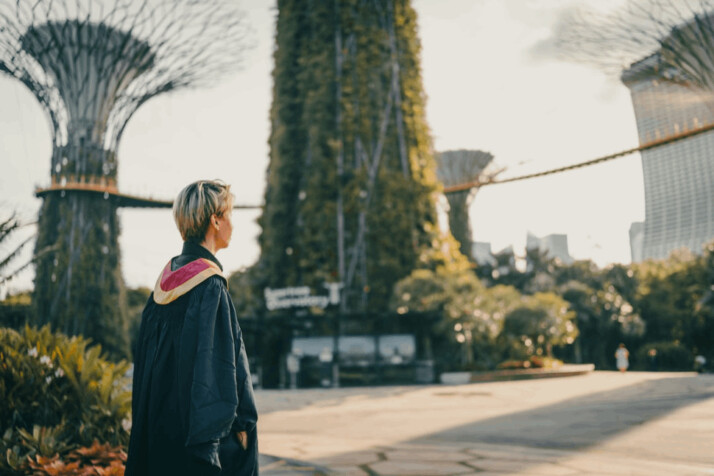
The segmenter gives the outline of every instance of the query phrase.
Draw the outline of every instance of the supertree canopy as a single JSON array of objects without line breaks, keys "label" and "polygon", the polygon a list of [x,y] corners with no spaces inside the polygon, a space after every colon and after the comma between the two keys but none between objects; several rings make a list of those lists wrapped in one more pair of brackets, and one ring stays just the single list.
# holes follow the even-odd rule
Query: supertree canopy
[{"label": "supertree canopy", "polygon": [[[244,31],[241,13],[232,1],[210,0],[142,0],[86,1],[0,0],[0,71],[21,81],[35,96],[48,116],[53,147],[50,174],[53,193],[44,194],[39,217],[36,250],[53,250],[36,258],[36,275],[33,299],[37,319],[69,334],[83,334],[102,344],[117,356],[128,353],[128,341],[123,282],[119,263],[117,201],[109,192],[117,189],[117,148],[128,121],[139,106],[156,95],[184,87],[204,85],[237,67],[244,44]],[[93,185],[82,190],[68,186],[77,184]]]},{"label": "supertree canopy", "polygon": [[714,0],[626,0],[618,7],[605,12],[583,6],[569,10],[554,30],[551,42],[558,57],[595,66],[615,77],[620,77],[624,69],[650,56],[657,78],[709,93],[709,107],[714,89]]}]

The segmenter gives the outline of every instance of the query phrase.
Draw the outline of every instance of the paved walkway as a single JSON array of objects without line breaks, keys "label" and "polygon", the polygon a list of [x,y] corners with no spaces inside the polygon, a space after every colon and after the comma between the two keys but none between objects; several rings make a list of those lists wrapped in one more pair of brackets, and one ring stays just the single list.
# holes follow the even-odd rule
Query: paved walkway
[{"label": "paved walkway", "polygon": [[283,476],[294,475],[327,476],[335,473],[335,471],[330,469],[313,463],[301,461],[264,454],[261,454],[259,461],[260,473],[264,476]]},{"label": "paved walkway", "polygon": [[279,458],[273,460],[273,468],[262,466],[262,474],[432,475],[468,474],[575,475],[714,475],[714,375],[596,372],[588,375],[545,380],[487,383],[451,386],[390,387],[283,391],[258,391],[257,398],[262,415],[259,425],[261,449],[267,453],[310,463],[285,464],[279,474]]}]

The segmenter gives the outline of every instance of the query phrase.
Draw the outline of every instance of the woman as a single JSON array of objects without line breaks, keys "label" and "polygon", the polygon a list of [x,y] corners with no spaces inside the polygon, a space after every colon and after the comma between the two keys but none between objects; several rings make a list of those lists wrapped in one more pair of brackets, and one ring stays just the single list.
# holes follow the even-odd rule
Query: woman
[{"label": "woman", "polygon": [[159,277],[143,312],[136,350],[133,382],[132,427],[126,471],[126,476],[147,475],[258,475],[257,415],[249,368],[241,331],[216,252],[228,246],[232,235],[231,215],[233,199],[229,186],[219,181],[199,181],[189,185],[180,192],[173,206],[174,219],[184,241],[181,254],[171,259]]},{"label": "woman", "polygon": [[624,373],[628,369],[629,365],[629,352],[625,347],[624,343],[620,343],[618,348],[615,353],[616,361],[616,365],[619,371]]}]

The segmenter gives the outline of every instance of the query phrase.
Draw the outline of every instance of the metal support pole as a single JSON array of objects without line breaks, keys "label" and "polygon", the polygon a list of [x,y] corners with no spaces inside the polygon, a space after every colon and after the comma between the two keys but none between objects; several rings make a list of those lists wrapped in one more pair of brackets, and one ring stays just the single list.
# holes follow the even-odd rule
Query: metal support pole
[{"label": "metal support pole", "polygon": [[339,349],[339,343],[341,331],[342,310],[340,305],[335,316],[335,326],[333,336],[333,349],[332,372],[332,386],[336,388],[340,387],[340,380],[339,373],[340,372],[339,363],[340,356]]}]

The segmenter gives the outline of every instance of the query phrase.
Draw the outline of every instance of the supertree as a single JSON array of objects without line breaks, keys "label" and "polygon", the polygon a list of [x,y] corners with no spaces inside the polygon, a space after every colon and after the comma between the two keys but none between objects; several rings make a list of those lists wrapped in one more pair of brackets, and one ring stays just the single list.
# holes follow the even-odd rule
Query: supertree
[{"label": "supertree", "polygon": [[416,15],[409,0],[340,0],[316,2],[278,0],[273,102],[271,112],[270,160],[264,210],[259,222],[262,227],[260,269],[267,287],[306,285],[320,290],[326,281],[344,283],[341,304],[342,312],[385,311],[394,284],[417,267],[426,265],[428,249],[439,249],[435,202],[438,188],[431,139],[425,117],[425,99],[421,78]]},{"label": "supertree", "polygon": [[[486,169],[493,159],[493,155],[487,152],[476,150],[452,150],[436,153],[437,169],[437,176],[446,188],[474,182],[480,179],[485,182],[493,177],[487,177],[488,173]],[[477,186],[460,190],[455,190],[445,194],[449,205],[449,228],[455,239],[459,242],[461,253],[468,257],[471,257],[472,233],[469,212],[470,206],[478,190]]]},{"label": "supertree", "polygon": [[118,202],[113,192],[117,190],[117,149],[127,123],[137,109],[150,98],[176,89],[207,84],[236,67],[244,44],[243,17],[234,2],[217,0],[125,0],[103,1],[0,0],[0,71],[21,81],[35,96],[49,119],[52,144],[50,179],[52,192],[44,194],[39,216],[36,250],[54,250],[37,257],[33,301],[38,321],[69,334],[83,334],[102,344],[114,355],[127,355],[128,343],[124,286],[120,268]]}]

